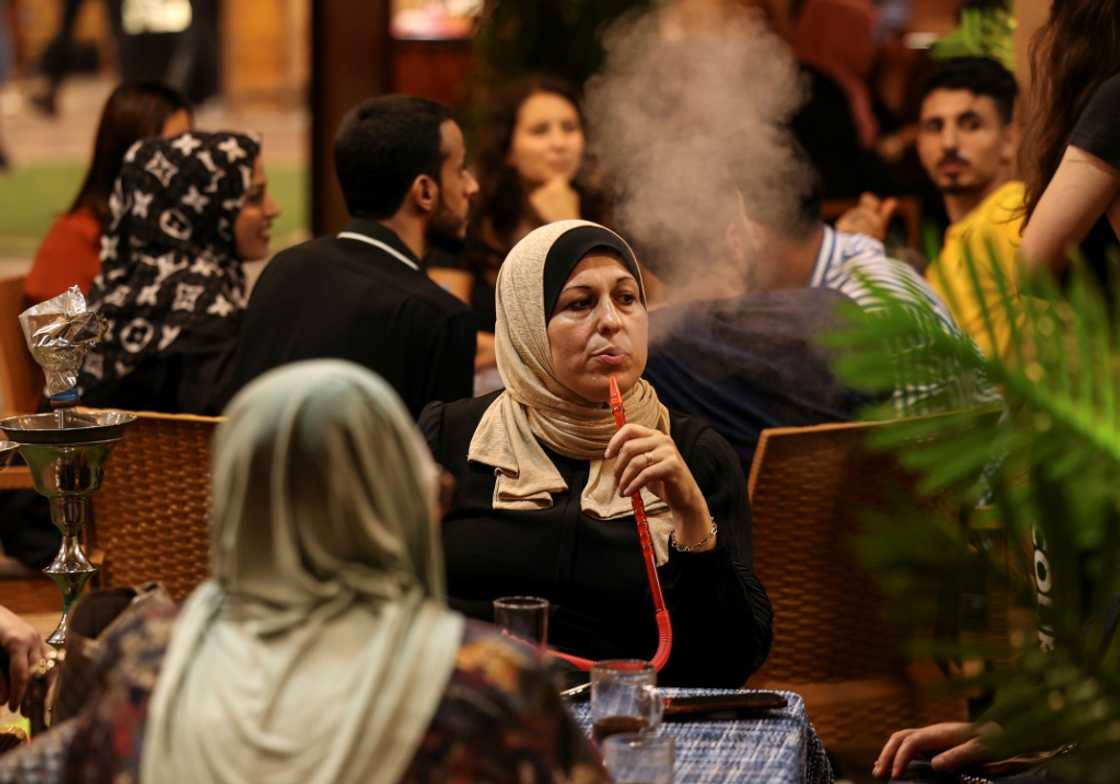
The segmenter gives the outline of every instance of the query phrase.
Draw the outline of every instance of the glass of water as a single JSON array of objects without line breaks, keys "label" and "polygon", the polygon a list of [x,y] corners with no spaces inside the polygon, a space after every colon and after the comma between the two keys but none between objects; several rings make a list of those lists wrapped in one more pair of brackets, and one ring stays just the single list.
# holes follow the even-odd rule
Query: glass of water
[{"label": "glass of water", "polygon": [[672,784],[674,775],[674,740],[670,736],[641,733],[611,735],[603,741],[602,752],[605,765],[615,784]]}]

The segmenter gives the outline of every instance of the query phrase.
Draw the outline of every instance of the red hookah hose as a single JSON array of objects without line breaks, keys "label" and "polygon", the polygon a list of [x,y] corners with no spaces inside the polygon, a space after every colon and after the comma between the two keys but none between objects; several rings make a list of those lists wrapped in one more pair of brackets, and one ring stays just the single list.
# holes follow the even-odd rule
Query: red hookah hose
[{"label": "red hookah hose", "polygon": [[[672,645],[672,629],[670,617],[666,607],[657,569],[644,504],[638,491],[630,496],[633,509],[648,582],[655,610],[655,620],[658,628],[659,638],[657,650],[651,660],[651,664],[658,672],[662,670],[669,658]],[[609,378],[610,402],[617,428],[621,429],[626,423],[625,411],[616,378],[612,374]],[[581,670],[590,670],[594,663],[590,660],[550,650],[551,654],[568,662]]]}]

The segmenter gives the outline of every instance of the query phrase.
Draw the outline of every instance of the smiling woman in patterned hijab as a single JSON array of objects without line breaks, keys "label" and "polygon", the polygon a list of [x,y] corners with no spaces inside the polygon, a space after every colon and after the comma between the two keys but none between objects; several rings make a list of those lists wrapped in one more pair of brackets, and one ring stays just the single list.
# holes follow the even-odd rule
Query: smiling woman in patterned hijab
[{"label": "smiling woman in patterned hijab", "polygon": [[175,412],[212,413],[225,397],[224,390],[246,300],[244,262],[268,255],[269,226],[279,212],[267,194],[258,140],[242,133],[204,133],[195,131],[168,140],[152,139],[136,143],[127,154],[110,201],[110,214],[102,236],[101,271],[91,287],[90,303],[106,319],[106,336],[88,355],[80,380],[85,404]]}]

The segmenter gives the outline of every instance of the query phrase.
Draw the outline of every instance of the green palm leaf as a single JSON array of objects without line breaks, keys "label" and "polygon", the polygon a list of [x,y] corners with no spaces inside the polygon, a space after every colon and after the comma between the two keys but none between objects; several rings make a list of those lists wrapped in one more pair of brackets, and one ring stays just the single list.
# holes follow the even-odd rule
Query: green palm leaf
[{"label": "green palm leaf", "polygon": [[[997,295],[982,304],[982,318],[993,346],[997,320],[1008,323],[1011,344],[1003,357],[982,357],[968,337],[946,331],[922,297],[902,300],[872,286],[875,308],[846,310],[849,327],[829,337],[828,344],[840,354],[836,370],[852,384],[885,395],[902,384],[941,385],[945,393],[932,394],[924,410],[941,416],[917,417],[875,431],[873,446],[896,452],[903,463],[921,476],[920,491],[951,497],[970,516],[980,500],[995,526],[986,531],[969,530],[911,503],[886,520],[871,521],[857,546],[866,563],[881,575],[886,591],[900,598],[900,617],[942,633],[919,643],[913,650],[952,659],[983,651],[1006,664],[958,686],[994,688],[996,701],[983,719],[999,722],[1005,730],[989,742],[998,753],[1041,750],[1076,741],[1077,751],[1054,764],[1074,781],[1112,781],[1120,748],[1120,644],[1110,643],[1109,618],[1120,599],[1120,311],[1105,301],[1093,277],[1075,259],[1071,281],[1064,292],[1047,276],[1020,285],[1006,278],[992,248],[987,249]],[[1030,611],[1050,649],[1042,652],[1029,637],[992,646],[992,636],[961,635],[969,597],[1002,597]],[[1000,392],[1002,403],[960,408],[970,392],[979,401],[989,385]],[[947,596],[955,598],[959,623],[937,625]],[[982,293],[976,260],[967,255],[969,286]],[[942,280],[950,305],[965,294]],[[1036,578],[1044,589],[1036,608],[1033,590]],[[1039,553],[1028,546],[1033,537],[1046,545]]]}]

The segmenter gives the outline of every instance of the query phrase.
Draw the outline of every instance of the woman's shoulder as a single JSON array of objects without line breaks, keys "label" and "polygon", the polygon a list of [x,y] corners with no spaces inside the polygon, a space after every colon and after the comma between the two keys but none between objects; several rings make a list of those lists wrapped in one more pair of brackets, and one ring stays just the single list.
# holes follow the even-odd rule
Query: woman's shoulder
[{"label": "woman's shoulder", "polygon": [[48,233],[59,232],[71,233],[87,241],[96,242],[101,234],[101,223],[92,210],[86,207],[80,207],[72,211],[65,212],[57,216]]},{"label": "woman's shoulder", "polygon": [[516,780],[606,782],[607,777],[582,731],[564,708],[553,681],[552,674],[538,651],[501,636],[494,627],[468,620],[451,679],[421,745],[401,781],[406,783],[436,780],[510,781]]},{"label": "woman's shoulder", "polygon": [[418,424],[429,445],[431,450],[438,460],[446,445],[457,445],[461,442],[469,442],[487,409],[502,392],[498,390],[478,397],[462,399],[450,402],[434,401],[426,405],[420,414]]},{"label": "woman's shoulder", "polygon": [[721,442],[727,443],[724,438],[703,418],[683,413],[669,408],[670,434],[682,454],[692,450],[718,447]]},{"label": "woman's shoulder", "polygon": [[84,208],[75,211],[61,214],[52,223],[35,253],[33,264],[26,283],[27,294],[30,299],[37,301],[51,297],[65,290],[68,285],[76,282],[86,291],[100,268],[99,249],[101,225],[91,211]]},{"label": "woman's shoulder", "polygon": [[1096,104],[1105,103],[1114,112],[1120,108],[1120,72],[1113,75],[1101,83],[1095,91],[1091,100],[1091,104]]},{"label": "woman's shoulder", "polygon": [[1117,129],[1120,123],[1120,74],[1116,74],[1103,82],[1096,89],[1078,118],[1069,139],[1070,144],[1088,152],[1116,168],[1120,168],[1120,144],[1117,140]]},{"label": "woman's shoulder", "polygon": [[[670,409],[670,434],[682,456],[694,474],[711,473],[722,475],[725,470],[730,469],[740,473],[741,465],[738,456],[731,444],[705,420],[699,417],[683,414]],[[697,475],[698,481],[703,477]]]},{"label": "woman's shoulder", "polygon": [[[475,620],[467,619],[464,628],[462,641],[456,660],[456,669],[465,672],[480,672],[486,681],[492,675],[491,662],[500,662],[506,669],[527,672],[546,669],[546,662],[538,653],[528,646],[517,642],[504,635],[493,625]],[[506,683],[506,679],[499,679],[495,685]]]}]

